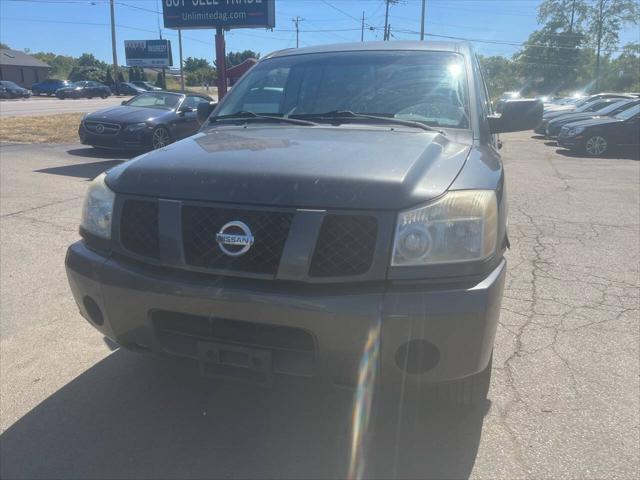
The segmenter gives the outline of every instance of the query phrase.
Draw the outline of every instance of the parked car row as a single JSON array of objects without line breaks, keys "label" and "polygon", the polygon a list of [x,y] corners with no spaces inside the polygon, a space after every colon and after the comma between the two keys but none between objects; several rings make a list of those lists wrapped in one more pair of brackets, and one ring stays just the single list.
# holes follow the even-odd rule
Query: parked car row
[{"label": "parked car row", "polygon": [[[49,79],[32,85],[32,93],[36,96],[44,95],[51,96],[55,96],[61,99],[70,98],[89,98],[98,97],[105,98],[111,95],[137,95],[149,91],[160,91],[161,89],[149,82],[144,81],[124,82],[108,85],[94,81],[83,81],[71,82],[67,80]],[[0,89],[0,98],[15,98],[16,94],[12,93],[13,97],[5,97],[1,95],[2,91]],[[26,90],[13,83],[12,88]]]},{"label": "parked car row", "polygon": [[545,105],[542,121],[535,129],[535,133],[542,135],[547,139],[556,140],[558,145],[578,153],[596,157],[607,155],[618,149],[632,149],[637,152],[640,147],[640,95],[636,94],[606,93],[602,93],[579,99],[562,101]]}]

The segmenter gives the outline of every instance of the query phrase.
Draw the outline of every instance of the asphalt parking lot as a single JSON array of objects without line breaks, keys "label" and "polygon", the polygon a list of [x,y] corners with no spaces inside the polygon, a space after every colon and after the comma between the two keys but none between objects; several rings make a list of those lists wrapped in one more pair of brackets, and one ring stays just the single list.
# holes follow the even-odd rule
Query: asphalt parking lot
[{"label": "asphalt parking lot", "polygon": [[[78,238],[77,225],[87,180],[127,157],[105,156],[79,145],[1,145],[0,150],[0,293],[1,297],[0,342],[0,478],[344,478],[348,467],[353,402],[348,392],[330,396],[304,384],[269,391],[201,379],[194,367],[114,349],[80,316],[68,289],[64,269],[65,248]],[[412,478],[555,479],[636,479],[640,471],[640,327],[640,161],[628,158],[587,159],[565,154],[526,133],[504,135],[510,214],[509,227],[511,243],[506,290],[497,337],[492,384],[487,404],[477,409],[436,408],[408,409],[390,429],[382,432],[391,448],[372,447],[368,455],[370,471],[384,477]]]},{"label": "asphalt parking lot", "polygon": [[2,100],[0,103],[0,117],[28,116],[51,115],[61,113],[90,112],[102,108],[119,105],[122,101],[130,99],[130,96],[126,97],[111,96],[105,99],[98,98],[88,99],[67,99],[63,100],[53,97],[32,97],[28,99],[22,99]]}]

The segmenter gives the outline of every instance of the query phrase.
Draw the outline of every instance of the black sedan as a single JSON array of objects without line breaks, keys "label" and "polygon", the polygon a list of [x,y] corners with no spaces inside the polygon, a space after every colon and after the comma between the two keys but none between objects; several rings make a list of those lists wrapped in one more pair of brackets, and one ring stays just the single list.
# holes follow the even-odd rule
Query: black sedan
[{"label": "black sedan", "polygon": [[91,98],[95,97],[106,98],[112,93],[108,86],[94,81],[77,81],[66,87],[60,88],[55,92],[56,96],[61,99],[70,98],[74,99],[85,98]]},{"label": "black sedan", "polygon": [[13,98],[27,98],[31,96],[31,91],[18,85],[11,81],[0,81],[0,98],[12,99]]},{"label": "black sedan", "polygon": [[640,105],[636,105],[611,117],[601,117],[589,120],[580,121],[563,126],[558,137],[558,144],[563,147],[583,152],[590,156],[602,156],[608,154],[617,147],[634,148],[637,154],[640,146]]},{"label": "black sedan", "polygon": [[147,91],[161,91],[162,89],[151,83],[147,81],[132,81],[134,82],[129,82],[136,86],[141,88]]},{"label": "black sedan", "polygon": [[640,100],[631,100],[609,99],[607,104],[602,108],[594,112],[570,113],[554,118],[546,124],[545,135],[548,138],[556,138],[564,125],[580,121],[592,119],[598,117],[609,116],[613,116],[640,103]]},{"label": "black sedan", "polygon": [[122,82],[116,86],[115,93],[118,95],[136,95],[147,92],[147,90],[136,85],[130,82]]},{"label": "black sedan", "polygon": [[198,104],[212,101],[209,97],[203,95],[162,92],[145,92],[125,102],[120,106],[103,109],[85,116],[79,126],[79,135],[81,143],[99,148],[107,148],[127,150],[147,150],[161,148],[173,142],[197,133],[200,126],[197,117]]}]

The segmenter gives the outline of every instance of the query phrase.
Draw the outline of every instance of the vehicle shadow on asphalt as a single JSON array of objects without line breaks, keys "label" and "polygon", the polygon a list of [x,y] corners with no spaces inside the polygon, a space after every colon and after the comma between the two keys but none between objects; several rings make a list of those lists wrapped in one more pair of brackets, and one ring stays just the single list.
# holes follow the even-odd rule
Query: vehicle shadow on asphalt
[{"label": "vehicle shadow on asphalt", "polygon": [[556,149],[555,153],[562,156],[572,158],[579,158],[587,160],[596,159],[610,159],[614,160],[623,159],[639,161],[640,159],[640,152],[637,152],[625,150],[620,150],[607,154],[597,157],[587,157],[585,154],[566,149]]},{"label": "vehicle shadow on asphalt", "polygon": [[[142,356],[129,352],[118,350],[56,392],[6,430],[0,437],[0,478],[343,478],[347,475],[350,449],[351,393],[330,394],[304,384],[266,389],[200,377],[194,364]],[[420,414],[411,413],[411,408],[404,409],[403,419],[379,430],[378,438],[369,449],[366,475],[381,478],[468,478],[475,460],[487,405],[477,410],[436,407],[418,409]]]},{"label": "vehicle shadow on asphalt", "polygon": [[34,171],[38,173],[42,173],[82,178],[89,180],[94,178],[101,173],[123,162],[119,160],[107,160],[105,161],[75,164],[56,167],[51,167]]},{"label": "vehicle shadow on asphalt", "polygon": [[136,152],[96,148],[90,147],[83,147],[81,148],[76,148],[67,150],[67,154],[86,158],[118,159],[127,160],[138,155]]}]

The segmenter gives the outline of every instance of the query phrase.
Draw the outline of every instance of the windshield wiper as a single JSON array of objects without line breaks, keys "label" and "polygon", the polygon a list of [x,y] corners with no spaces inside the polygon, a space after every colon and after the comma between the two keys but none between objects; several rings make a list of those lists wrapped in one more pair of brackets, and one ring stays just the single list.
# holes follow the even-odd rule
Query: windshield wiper
[{"label": "windshield wiper", "polygon": [[275,116],[262,115],[249,111],[240,111],[232,114],[214,117],[211,117],[209,123],[229,122],[240,121],[246,122],[251,121],[266,121],[287,123],[296,125],[315,126],[319,124],[306,120]]},{"label": "windshield wiper", "polygon": [[440,133],[446,135],[444,131],[424,124],[419,122],[394,118],[356,113],[349,110],[335,110],[324,113],[314,114],[301,114],[289,117],[287,118],[306,119],[319,119],[334,120],[338,119],[342,120],[355,119],[365,119],[400,125],[422,129],[428,131],[435,131]]}]

